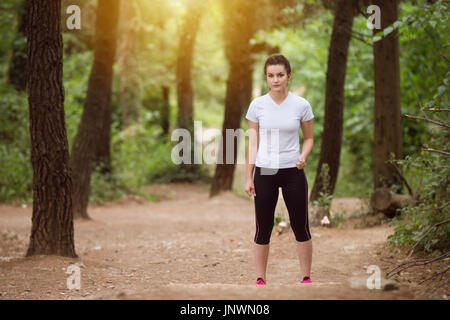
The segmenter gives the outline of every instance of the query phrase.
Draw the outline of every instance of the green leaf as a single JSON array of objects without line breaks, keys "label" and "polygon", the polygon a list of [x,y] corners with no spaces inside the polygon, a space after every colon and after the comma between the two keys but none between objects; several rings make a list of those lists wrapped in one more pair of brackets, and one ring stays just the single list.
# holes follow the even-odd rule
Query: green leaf
[{"label": "green leaf", "polygon": [[378,37],[381,37],[383,36],[383,31],[380,31],[376,33],[375,32],[374,37],[380,36]]},{"label": "green leaf", "polygon": [[372,38],[372,42],[376,42],[381,40],[383,38],[379,36],[375,36]]},{"label": "green leaf", "polygon": [[390,26],[385,29],[383,31],[384,36],[386,36],[391,33],[394,29],[392,26]]},{"label": "green leaf", "polygon": [[436,18],[441,18],[442,16],[440,11],[435,11],[434,14],[434,16],[438,17]]}]

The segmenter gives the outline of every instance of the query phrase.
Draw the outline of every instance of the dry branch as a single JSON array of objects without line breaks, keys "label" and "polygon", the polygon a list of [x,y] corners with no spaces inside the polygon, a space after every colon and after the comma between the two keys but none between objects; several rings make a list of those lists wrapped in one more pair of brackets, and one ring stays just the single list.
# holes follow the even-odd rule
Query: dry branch
[{"label": "dry branch", "polygon": [[426,149],[421,149],[424,151],[438,153],[443,154],[449,156],[450,156],[450,153],[445,151],[435,149],[431,148],[424,148]]},{"label": "dry branch", "polygon": [[397,163],[394,162],[390,163],[393,165],[397,172],[400,178],[402,179],[406,186],[410,195],[415,199],[416,197],[414,192],[410,185],[408,183]]},{"label": "dry branch", "polygon": [[427,111],[440,112],[450,112],[450,109],[446,108],[430,108],[428,109],[427,110]]},{"label": "dry branch", "polygon": [[[428,259],[421,259],[409,261],[403,263],[394,268],[390,271],[387,273],[386,277],[389,278],[393,275],[397,274],[406,269],[416,266],[420,266],[428,264],[437,261],[445,259],[449,257],[450,257],[450,252],[447,252],[436,258]],[[394,272],[395,270],[395,273],[391,273]]]},{"label": "dry branch", "polygon": [[407,257],[408,258],[411,256],[414,251],[414,250],[419,243],[428,235],[431,231],[432,230],[442,225],[446,224],[450,222],[450,219],[449,219],[442,221],[435,224],[428,229],[421,237],[416,243],[411,250]]},{"label": "dry branch", "polygon": [[442,280],[442,276],[449,270],[450,270],[450,267],[446,267],[448,268],[441,272],[438,272],[434,274],[428,278],[420,282],[419,285],[440,275],[441,275],[441,279],[439,280]]},{"label": "dry branch", "polygon": [[450,125],[448,125],[444,123],[437,121],[421,117],[409,115],[405,114],[404,116],[408,118],[420,120],[426,121],[437,125],[442,126],[448,129],[450,129]]}]

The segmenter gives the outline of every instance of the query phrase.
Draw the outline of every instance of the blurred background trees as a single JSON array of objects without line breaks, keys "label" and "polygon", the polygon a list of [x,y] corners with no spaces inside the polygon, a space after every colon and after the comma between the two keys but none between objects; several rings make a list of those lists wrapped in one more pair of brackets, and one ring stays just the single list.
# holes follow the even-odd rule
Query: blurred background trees
[{"label": "blurred background trees", "polygon": [[[379,182],[396,192],[404,191],[402,179],[379,179],[382,175],[377,160],[385,167],[391,151],[399,157],[402,173],[412,188],[423,194],[419,205],[426,214],[414,214],[414,227],[406,222],[393,239],[397,244],[406,244],[426,226],[448,217],[448,163],[446,155],[422,150],[435,147],[448,152],[448,129],[425,122],[405,118],[403,114],[416,115],[443,121],[448,119],[448,112],[431,112],[429,108],[448,108],[449,56],[448,35],[448,2],[440,0],[399,1],[396,14],[383,23],[383,30],[371,30],[366,26],[368,1],[357,1],[356,11],[336,9],[337,1],[282,0],[235,1],[153,0],[120,1],[120,13],[117,18],[116,53],[111,71],[110,116],[104,115],[100,119],[110,121],[110,132],[100,129],[98,143],[88,191],[89,200],[99,202],[116,199],[129,192],[153,199],[143,188],[148,184],[183,180],[211,184],[211,196],[227,189],[244,196],[242,173],[234,164],[196,165],[195,171],[183,170],[171,160],[172,147],[179,141],[171,141],[171,133],[178,127],[192,128],[192,121],[201,121],[203,130],[247,129],[245,113],[252,98],[267,93],[268,88],[263,79],[263,64],[268,55],[280,52],[291,61],[293,74],[289,90],[306,98],[313,108],[315,146],[308,160],[307,176],[313,200],[319,197],[369,197]],[[0,202],[31,202],[33,173],[30,161],[30,117],[27,105],[28,94],[22,80],[26,75],[26,40],[24,32],[26,0],[3,0],[0,6],[0,162]],[[61,10],[63,39],[63,71],[65,123],[71,157],[89,94],[89,79],[95,59],[95,48],[107,48],[104,43],[98,45],[96,19],[100,1],[82,0],[62,0]],[[378,159],[377,105],[396,111],[395,124],[389,125],[382,132],[396,132],[395,138],[385,137],[383,144],[396,144]],[[381,44],[392,38],[398,43],[398,67],[379,67],[375,59]],[[67,6],[73,4],[81,7],[81,30],[68,30],[65,23]],[[322,164],[329,164],[332,189],[323,189],[319,180]],[[338,48],[338,60],[332,59],[332,40],[339,36],[348,44],[347,55]],[[388,71],[396,73],[398,87],[394,88],[382,79]],[[346,23],[345,31],[334,27],[337,17]],[[398,98],[393,103],[388,96],[380,98],[389,91]],[[448,236],[448,224],[438,229]],[[330,137],[336,138],[341,133],[340,143],[333,143]],[[377,1],[382,10],[387,1]],[[106,154],[109,160],[105,163],[100,161]]]}]

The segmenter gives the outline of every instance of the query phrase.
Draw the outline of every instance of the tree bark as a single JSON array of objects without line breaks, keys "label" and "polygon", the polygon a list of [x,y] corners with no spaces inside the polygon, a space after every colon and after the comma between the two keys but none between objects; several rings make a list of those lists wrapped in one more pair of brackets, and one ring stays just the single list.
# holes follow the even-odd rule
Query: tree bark
[{"label": "tree bark", "polygon": [[27,6],[28,0],[24,0],[21,5],[18,14],[18,27],[17,34],[14,41],[12,45],[12,55],[9,67],[8,74],[8,82],[12,85],[19,91],[25,91],[27,82],[27,46],[25,42],[27,21]]},{"label": "tree bark", "polygon": [[[160,87],[161,88],[162,100],[160,112],[160,122],[162,130],[162,136],[168,136],[170,128],[170,102],[169,104],[170,87],[167,83],[163,83]],[[160,29],[163,34],[166,30],[166,22],[164,18],[160,18],[156,24]],[[160,52],[164,53],[167,52],[166,45],[164,39],[159,39],[159,45],[158,45]]]},{"label": "tree bark", "polygon": [[73,191],[72,195],[74,210],[74,217],[89,218],[87,210],[89,195],[90,180],[95,161],[99,154],[98,145],[109,146],[111,118],[111,92],[113,73],[113,67],[116,49],[117,22],[119,14],[119,0],[99,0],[97,9],[96,36],[94,60],[88,84],[87,94],[79,127],[72,146],[71,165],[73,172]]},{"label": "tree bark", "polygon": [[62,79],[63,57],[63,46],[60,23],[61,15],[61,0],[49,0],[45,1],[29,0],[28,5],[27,52],[29,64],[29,70],[27,78],[29,111],[30,117],[31,161],[33,169],[33,202],[32,225],[30,239],[27,256],[45,254],[53,254],[72,257],[76,257],[74,242],[74,232],[71,195],[72,185],[69,158],[68,143],[65,124],[64,101],[64,89]]},{"label": "tree bark", "polygon": [[194,1],[189,1],[190,6],[184,20],[183,32],[180,37],[176,69],[176,82],[178,109],[178,128],[182,128],[186,129],[190,132],[191,140],[191,149],[190,154],[191,164],[181,163],[180,170],[185,171],[191,178],[198,170],[198,165],[193,163],[194,157],[194,145],[195,139],[193,129],[194,129],[193,118],[193,103],[194,95],[192,85],[192,64],[195,41],[199,26],[202,12],[202,7]]},{"label": "tree bark", "polygon": [[[385,186],[389,187],[393,185],[402,185],[401,180],[393,166],[385,161],[389,159],[390,154],[392,151],[397,159],[402,158],[402,140],[401,115],[399,50],[398,37],[398,32],[395,30],[381,40],[374,43],[373,49],[374,55],[374,87],[375,91],[374,124],[373,167],[374,188]],[[381,10],[381,28],[384,29],[398,19],[398,0],[387,1],[375,0],[372,3],[379,6]],[[374,33],[381,31],[374,29]]]},{"label": "tree bark", "polygon": [[[351,33],[353,21],[357,8],[353,1],[341,0],[337,4],[335,10],[335,16],[329,50],[326,83],[325,112],[324,127],[319,162],[313,187],[311,191],[310,200],[313,201],[320,197],[319,192],[329,194],[333,194],[337,180],[340,161],[340,156],[342,144],[344,105],[345,82],[347,58],[348,50],[351,38]],[[325,187],[321,172],[324,164],[328,164],[329,170],[329,185]]]},{"label": "tree bark", "polygon": [[[252,47],[250,41],[255,32],[255,28],[253,24],[254,17],[253,16],[255,10],[252,3],[234,0],[232,1],[223,1],[225,14],[225,26],[224,30],[226,51],[226,56],[229,63],[229,73],[227,81],[225,104],[225,110],[224,121],[222,129],[222,143],[219,148],[218,157],[215,173],[210,191],[210,197],[214,196],[225,190],[231,190],[232,186],[237,155],[237,149],[238,136],[226,136],[226,129],[238,130],[240,126],[243,108],[248,104],[251,99],[251,92],[252,70],[253,60],[251,56],[251,51]],[[233,151],[232,163],[228,163],[226,155]],[[225,146],[233,145],[232,149]]]},{"label": "tree bark", "polygon": [[168,136],[169,132],[170,122],[170,110],[169,97],[170,87],[165,85],[163,85],[162,87],[161,85],[162,97],[162,104],[160,112],[161,116],[161,126],[163,131],[163,135]]},{"label": "tree bark", "polygon": [[138,120],[140,115],[139,104],[140,92],[138,76],[138,72],[137,41],[139,40],[138,33],[138,26],[136,22],[136,12],[134,4],[134,0],[122,1],[120,5],[121,11],[120,42],[118,64],[120,67],[120,103],[122,111],[122,127],[125,128]]}]

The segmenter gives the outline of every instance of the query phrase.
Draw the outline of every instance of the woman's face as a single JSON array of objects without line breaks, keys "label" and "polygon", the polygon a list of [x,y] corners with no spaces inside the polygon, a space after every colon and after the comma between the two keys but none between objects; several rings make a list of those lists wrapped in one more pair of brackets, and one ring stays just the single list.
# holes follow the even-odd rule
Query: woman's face
[{"label": "woman's face", "polygon": [[291,77],[292,76],[287,74],[286,70],[284,65],[280,65],[278,64],[276,65],[271,65],[267,66],[266,73],[266,80],[268,84],[271,91],[276,91],[283,92],[287,89],[288,79],[289,81]]}]

